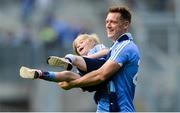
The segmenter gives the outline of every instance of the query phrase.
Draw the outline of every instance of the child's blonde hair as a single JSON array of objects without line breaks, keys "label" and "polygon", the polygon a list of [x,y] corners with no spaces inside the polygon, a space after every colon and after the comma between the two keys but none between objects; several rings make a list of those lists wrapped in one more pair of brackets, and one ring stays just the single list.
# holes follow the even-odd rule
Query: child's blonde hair
[{"label": "child's blonde hair", "polygon": [[98,36],[96,35],[98,34],[90,34],[92,35],[86,34],[82,34],[78,35],[76,39],[73,41],[73,46],[72,44],[74,52],[78,55],[80,54],[77,52],[77,46],[76,48],[77,42],[79,42],[81,40],[87,40],[88,39],[90,41],[94,42],[95,44],[96,45],[100,43],[100,40]]}]

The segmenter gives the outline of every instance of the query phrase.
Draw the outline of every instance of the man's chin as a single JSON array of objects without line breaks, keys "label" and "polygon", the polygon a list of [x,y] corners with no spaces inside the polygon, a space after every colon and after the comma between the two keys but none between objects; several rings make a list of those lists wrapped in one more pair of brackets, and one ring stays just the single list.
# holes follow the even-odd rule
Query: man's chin
[{"label": "man's chin", "polygon": [[108,33],[107,36],[111,38],[112,37],[115,35],[112,33]]},{"label": "man's chin", "polygon": [[113,39],[113,36],[111,35],[106,36],[110,39]]}]

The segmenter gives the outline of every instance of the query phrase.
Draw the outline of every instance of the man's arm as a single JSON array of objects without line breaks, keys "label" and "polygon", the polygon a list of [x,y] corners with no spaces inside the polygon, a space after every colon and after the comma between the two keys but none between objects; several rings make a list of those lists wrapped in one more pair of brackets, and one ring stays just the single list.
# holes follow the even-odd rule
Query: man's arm
[{"label": "man's arm", "polygon": [[112,61],[108,60],[102,67],[97,70],[91,72],[78,79],[68,82],[65,82],[59,83],[59,86],[62,87],[62,88],[67,90],[75,87],[83,87],[95,85],[99,84],[103,82],[108,79],[108,78],[112,76],[119,70],[121,66],[118,64]]}]

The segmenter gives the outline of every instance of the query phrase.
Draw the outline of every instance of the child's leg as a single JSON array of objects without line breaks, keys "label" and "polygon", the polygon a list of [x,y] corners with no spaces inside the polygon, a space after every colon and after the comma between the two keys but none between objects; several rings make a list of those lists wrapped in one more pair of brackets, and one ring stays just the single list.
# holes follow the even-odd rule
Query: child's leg
[{"label": "child's leg", "polygon": [[51,56],[47,59],[47,63],[52,66],[59,66],[65,69],[66,70],[70,70],[72,69],[72,65],[73,65],[82,70],[82,71],[86,71],[87,69],[86,64],[83,58],[80,56],[69,54],[64,57],[66,58],[62,58],[55,56]]},{"label": "child's leg", "polygon": [[44,80],[56,82],[69,81],[74,80],[80,78],[80,75],[77,74],[73,72],[67,71],[64,71],[60,72],[42,72],[42,75],[37,78],[42,79]]},{"label": "child's leg", "polygon": [[69,60],[72,64],[78,68],[78,70],[82,71],[86,73],[87,73],[100,68],[106,61],[105,59],[94,59],[80,56],[69,54],[65,56],[65,59],[69,59]]},{"label": "child's leg", "polygon": [[55,72],[45,72],[40,70],[27,68],[27,67],[22,66],[20,69],[20,75],[22,78],[35,79],[39,79],[37,78],[49,81],[56,82],[69,81],[74,80],[81,77],[80,76],[80,75],[77,74],[69,71]]},{"label": "child's leg", "polygon": [[74,55],[70,54],[69,54],[65,56],[66,59],[70,59],[70,62],[79,69],[83,71],[87,71],[87,68],[86,63],[83,57],[81,56]]}]

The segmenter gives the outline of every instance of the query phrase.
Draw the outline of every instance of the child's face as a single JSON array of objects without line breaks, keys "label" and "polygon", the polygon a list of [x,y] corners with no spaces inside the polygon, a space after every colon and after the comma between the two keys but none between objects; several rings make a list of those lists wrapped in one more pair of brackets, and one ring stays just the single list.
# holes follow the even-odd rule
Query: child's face
[{"label": "child's face", "polygon": [[79,54],[79,55],[83,56],[88,54],[89,50],[92,49],[93,45],[92,41],[91,41],[87,39],[83,39],[79,40],[76,44],[76,49]]}]

